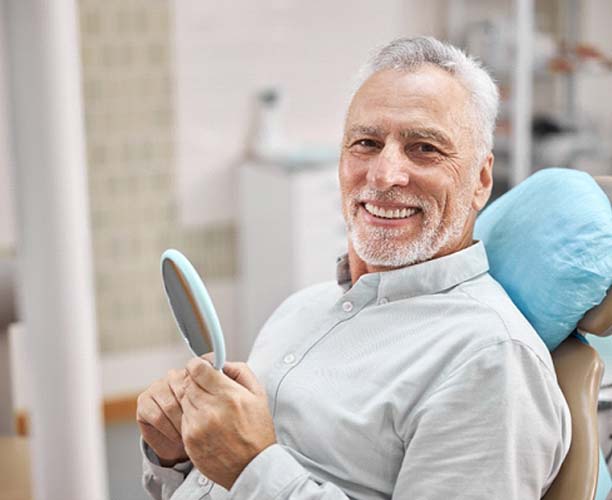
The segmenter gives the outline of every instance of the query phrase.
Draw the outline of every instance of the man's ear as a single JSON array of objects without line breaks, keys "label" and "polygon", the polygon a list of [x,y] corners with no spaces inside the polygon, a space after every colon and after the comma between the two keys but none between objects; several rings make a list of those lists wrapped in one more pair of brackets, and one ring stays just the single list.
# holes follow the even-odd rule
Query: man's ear
[{"label": "man's ear", "polygon": [[476,211],[480,211],[486,204],[490,197],[492,189],[493,181],[492,170],[494,162],[494,155],[490,152],[482,162],[479,168],[478,178],[472,202],[472,208]]}]

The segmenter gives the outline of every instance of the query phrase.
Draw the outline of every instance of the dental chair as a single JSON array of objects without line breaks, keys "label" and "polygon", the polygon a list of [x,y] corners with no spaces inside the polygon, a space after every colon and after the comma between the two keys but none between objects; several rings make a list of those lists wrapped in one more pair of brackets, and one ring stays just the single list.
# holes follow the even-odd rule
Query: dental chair
[{"label": "dental chair", "polygon": [[612,487],[612,482],[600,446],[598,436],[598,398],[604,365],[597,352],[584,337],[586,333],[602,336],[612,335],[612,177],[592,177],[584,172],[562,168],[547,168],[537,172],[489,205],[478,217],[475,228],[475,239],[483,241],[487,250],[491,274],[504,288],[515,304],[532,325],[551,353],[559,385],[569,406],[572,422],[572,436],[569,452],[557,476],[543,498],[547,500],[605,500]]},{"label": "dental chair", "polygon": [[[575,336],[570,336],[552,352],[552,356],[559,384],[569,406],[572,419],[572,437],[570,449],[558,475],[543,500],[594,500],[597,489],[600,460],[600,449],[598,435],[597,406],[599,390],[604,368],[604,364],[595,350]],[[610,290],[601,304],[587,312],[583,319],[578,324],[578,333],[602,336],[612,335],[612,290]],[[612,202],[612,176],[595,178]]]}]

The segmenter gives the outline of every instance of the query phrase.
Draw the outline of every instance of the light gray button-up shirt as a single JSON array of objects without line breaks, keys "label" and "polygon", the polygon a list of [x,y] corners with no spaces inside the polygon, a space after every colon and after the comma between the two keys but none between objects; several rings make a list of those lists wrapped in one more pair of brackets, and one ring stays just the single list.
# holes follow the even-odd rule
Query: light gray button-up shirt
[{"label": "light gray button-up shirt", "polygon": [[570,416],[545,345],[499,285],[489,274],[484,245],[479,243],[445,257],[396,270],[363,275],[351,288],[347,261],[339,262],[339,284],[325,283],[298,292],[283,303],[266,323],[254,345],[248,363],[266,388],[279,442],[260,453],[243,471],[229,493],[217,485],[210,484],[194,469],[187,473],[160,467],[145,459],[144,485],[158,498],[186,499],[211,498],[254,499],[412,499],[447,500],[451,498],[522,500],[541,498],[557,473],[570,445]]}]

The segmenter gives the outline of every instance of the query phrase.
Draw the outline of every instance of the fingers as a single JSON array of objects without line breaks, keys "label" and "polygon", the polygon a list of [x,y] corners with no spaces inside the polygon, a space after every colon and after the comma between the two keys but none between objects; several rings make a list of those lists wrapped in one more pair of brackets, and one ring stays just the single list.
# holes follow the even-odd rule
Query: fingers
[{"label": "fingers", "polygon": [[202,390],[214,395],[219,395],[231,389],[232,389],[233,381],[214,368],[210,362],[201,358],[193,358],[188,363],[186,367],[190,377]]},{"label": "fingers", "polygon": [[193,358],[187,365],[187,371],[189,375],[201,389],[211,394],[221,394],[233,389],[243,388],[254,394],[260,395],[266,391],[246,363],[238,362],[226,362],[223,368],[224,376],[212,366],[212,356],[206,355],[201,358]]},{"label": "fingers", "polygon": [[180,403],[184,384],[188,377],[186,370],[170,370],[165,378],[159,380],[154,383],[144,392],[138,397],[137,420],[144,423],[148,423],[155,427],[169,439],[175,441],[180,440],[182,411]]},{"label": "fingers", "polygon": [[149,389],[139,396],[137,407],[137,421],[142,424],[151,426],[157,430],[172,442],[181,442],[181,437],[179,432],[150,394]]},{"label": "fingers", "polygon": [[184,395],[185,385],[189,377],[188,373],[186,369],[179,370],[171,370],[168,374],[167,378],[169,386],[176,400],[179,404]]},{"label": "fingers", "polygon": [[214,400],[214,396],[211,394],[203,390],[193,379],[189,378],[185,384],[184,389],[184,394],[181,402],[183,409],[183,413],[189,410],[189,406],[192,409],[204,409],[208,405],[212,404]]},{"label": "fingers", "polygon": [[226,362],[223,368],[223,371],[226,375],[245,388],[254,394],[260,394],[265,391],[263,387],[259,382],[255,375],[246,363],[238,362]]},{"label": "fingers", "polygon": [[[182,401],[183,414],[182,417],[182,428],[186,438],[188,437],[190,426],[197,424],[201,424],[204,420],[203,415],[205,411],[204,405],[201,401],[202,407],[196,407],[190,397],[190,394],[194,399],[198,398],[193,396],[192,391],[186,391]],[[192,385],[197,388],[197,392],[204,392],[194,384]]]},{"label": "fingers", "polygon": [[[195,405],[192,399],[198,399],[192,395],[190,391],[186,391],[185,395],[182,402],[183,410],[183,423],[199,411],[199,407]],[[198,392],[202,392],[201,389],[198,389]]]},{"label": "fingers", "polygon": [[201,356],[201,360],[202,359],[209,362],[210,363],[214,366],[215,358],[214,352],[210,352]]},{"label": "fingers", "polygon": [[[158,406],[179,435],[181,434],[181,421],[182,413],[180,401],[175,392],[179,392],[183,389],[184,381],[175,373],[171,372],[166,379],[161,380],[152,385],[150,391],[151,397]],[[171,385],[175,386],[174,390]],[[172,379],[172,384],[169,380]]]}]

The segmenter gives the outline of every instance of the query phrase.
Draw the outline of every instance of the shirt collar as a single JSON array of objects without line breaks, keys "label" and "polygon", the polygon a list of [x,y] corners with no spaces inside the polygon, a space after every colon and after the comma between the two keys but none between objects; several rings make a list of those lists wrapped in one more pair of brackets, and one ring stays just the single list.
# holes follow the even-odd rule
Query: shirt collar
[{"label": "shirt collar", "polygon": [[[389,271],[362,275],[355,286],[359,284],[364,278],[369,282],[374,280],[378,282],[378,298],[384,298],[390,301],[423,295],[434,294],[452,288],[457,285],[485,273],[489,270],[488,260],[483,243],[479,241],[460,251],[439,258],[413,265]],[[337,283],[346,291],[351,288],[351,280],[348,256],[345,254],[337,259]]]}]

